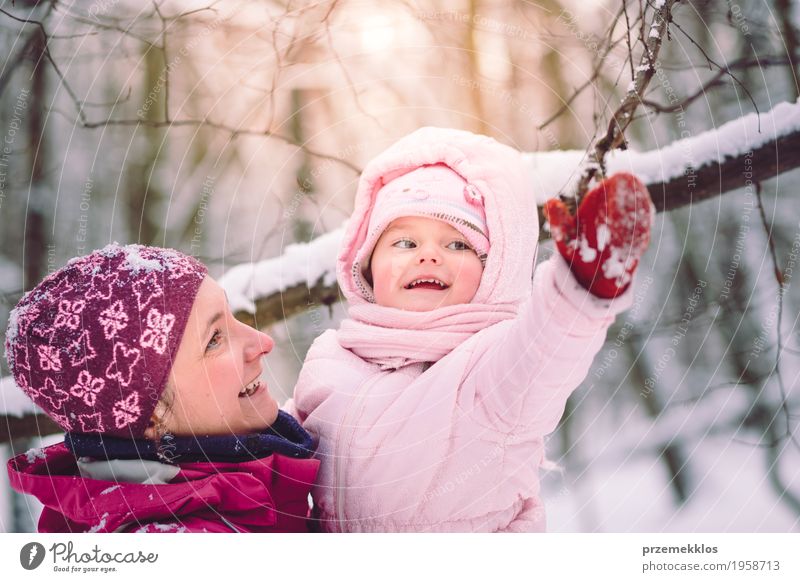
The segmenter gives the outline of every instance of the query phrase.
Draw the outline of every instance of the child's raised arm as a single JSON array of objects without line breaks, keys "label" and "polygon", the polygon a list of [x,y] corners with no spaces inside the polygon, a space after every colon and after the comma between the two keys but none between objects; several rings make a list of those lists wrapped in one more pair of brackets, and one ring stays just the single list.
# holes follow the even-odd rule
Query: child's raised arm
[{"label": "child's raised arm", "polygon": [[632,176],[622,175],[607,180],[586,196],[575,217],[571,217],[560,202],[551,201],[547,208],[559,253],[537,268],[531,297],[514,320],[501,323],[477,337],[469,371],[462,384],[462,399],[472,397],[472,411],[503,432],[545,435],[554,430],[562,414],[568,396],[583,381],[616,315],[630,307],[633,299],[629,288],[632,274],[648,243],[653,214],[652,204],[644,186]]}]

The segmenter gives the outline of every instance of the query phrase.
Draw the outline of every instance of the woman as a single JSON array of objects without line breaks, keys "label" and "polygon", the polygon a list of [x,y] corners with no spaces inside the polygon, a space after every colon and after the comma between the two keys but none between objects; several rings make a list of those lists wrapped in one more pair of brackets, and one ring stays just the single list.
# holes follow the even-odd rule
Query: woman
[{"label": "woman", "polygon": [[65,442],[15,457],[7,464],[11,485],[15,490],[36,496],[45,506],[38,525],[41,532],[183,531],[236,532],[307,531],[308,495],[318,469],[311,438],[291,416],[281,411],[261,379],[261,358],[273,349],[272,338],[235,320],[223,292],[198,261],[172,250],[136,245],[112,245],[70,262],[24,296],[10,316],[5,352],[16,382],[36,404],[66,431]]}]

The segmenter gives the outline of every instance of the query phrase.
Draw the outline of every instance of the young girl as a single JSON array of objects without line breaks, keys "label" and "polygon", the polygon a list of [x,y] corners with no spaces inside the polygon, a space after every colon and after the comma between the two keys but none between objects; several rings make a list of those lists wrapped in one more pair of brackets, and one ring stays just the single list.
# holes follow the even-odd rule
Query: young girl
[{"label": "young girl", "polygon": [[587,196],[574,218],[557,200],[548,204],[552,232],[560,252],[539,267],[530,288],[539,230],[536,203],[517,152],[488,138],[454,130],[423,128],[401,140],[368,164],[360,179],[354,212],[346,231],[337,266],[338,282],[350,304],[348,321],[318,337],[308,353],[290,408],[319,441],[320,475],[313,491],[315,515],[329,531],[544,531],[545,524],[537,473],[544,456],[544,437],[556,428],[567,398],[584,378],[616,315],[631,305],[630,278],[648,242],[653,210],[645,187],[631,175],[611,178]]},{"label": "young girl", "polygon": [[238,532],[307,531],[308,495],[318,469],[310,437],[291,416],[281,411],[261,380],[261,358],[274,347],[270,337],[234,320],[223,292],[200,263],[175,251],[136,245],[112,245],[71,262],[24,296],[12,313],[7,332],[6,355],[16,382],[40,408],[67,432],[65,442],[18,456],[7,463],[11,486],[18,491],[36,496],[44,506],[39,523],[40,532],[164,532],[181,531]]}]

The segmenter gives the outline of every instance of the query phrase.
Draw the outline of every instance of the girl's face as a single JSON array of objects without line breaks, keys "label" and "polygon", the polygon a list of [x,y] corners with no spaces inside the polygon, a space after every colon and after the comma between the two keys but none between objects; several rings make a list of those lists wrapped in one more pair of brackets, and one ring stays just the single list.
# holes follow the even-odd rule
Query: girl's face
[{"label": "girl's face", "polygon": [[[230,310],[224,291],[212,278],[206,277],[198,290],[170,375],[171,405],[161,420],[161,427],[176,435],[210,434],[243,434],[261,431],[275,422],[278,412],[278,404],[270,394],[265,382],[260,379],[262,371],[261,357],[272,350],[274,343],[270,337],[236,320]],[[155,428],[151,427],[146,435],[152,437],[157,436]]]},{"label": "girl's face", "polygon": [[472,300],[479,286],[483,270],[481,261],[460,232],[445,222],[431,218],[417,217],[403,217],[392,222],[382,234],[371,257],[371,273],[376,304],[412,311],[427,311],[445,306],[468,303]]}]

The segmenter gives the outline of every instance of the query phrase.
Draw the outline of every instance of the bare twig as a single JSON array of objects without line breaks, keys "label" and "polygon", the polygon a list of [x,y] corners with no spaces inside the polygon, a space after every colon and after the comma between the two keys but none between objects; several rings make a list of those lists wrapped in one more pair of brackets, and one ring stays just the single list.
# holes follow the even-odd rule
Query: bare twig
[{"label": "bare twig", "polygon": [[[622,9],[624,13],[626,24],[626,39],[629,56],[633,56],[633,51],[630,32],[631,28],[631,24],[629,19],[629,15],[627,9],[627,0],[623,0],[623,5]],[[631,78],[633,79],[635,76],[633,65],[633,59],[629,58],[628,60],[630,67]]]},{"label": "bare twig", "polygon": [[156,128],[165,127],[201,126],[228,132],[232,138],[245,135],[267,137],[276,139],[298,148],[317,158],[330,160],[341,164],[356,173],[360,173],[361,169],[350,162],[339,157],[314,150],[287,137],[268,130],[252,130],[236,128],[228,125],[204,119],[191,119],[167,121],[166,120],[156,121],[143,120],[138,119],[121,119],[115,120],[111,119],[93,122],[86,122],[79,124],[85,128],[91,129],[109,126],[140,126]]},{"label": "bare twig", "polygon": [[[613,23],[608,30],[605,50],[598,54],[598,61],[595,65],[591,75],[588,79],[576,88],[557,110],[537,126],[537,129],[541,131],[556,120],[568,110],[573,102],[588,88],[594,85],[596,80],[601,77],[604,71],[603,67],[607,64],[606,60],[611,52],[621,41],[624,36],[612,41],[611,37],[614,27],[622,14],[622,10],[617,15]],[[628,46],[630,47],[629,32],[628,34]],[[632,59],[627,59],[631,61],[631,71],[632,69]]]},{"label": "bare twig", "polygon": [[50,63],[60,80],[65,90],[76,105],[79,117],[82,121],[86,121],[85,114],[75,93],[50,53],[48,42],[49,37],[45,28],[41,21],[19,18],[0,8],[1,13],[18,22],[25,24],[31,24],[35,26],[39,29],[42,36],[42,41],[43,47],[42,54],[46,60]]},{"label": "bare twig", "polygon": [[712,88],[725,84],[724,77],[731,76],[731,71],[756,67],[783,66],[791,63],[787,57],[776,57],[750,58],[746,57],[740,59],[721,69],[708,81],[694,93],[680,102],[672,105],[667,106],[659,104],[653,101],[643,99],[641,104],[660,113],[672,113],[683,110],[696,100],[704,95]]},{"label": "bare twig", "polygon": [[786,288],[786,284],[779,266],[772,233],[772,229],[767,220],[763,204],[761,182],[756,181],[756,194],[758,202],[759,214],[767,237],[774,273],[778,287],[778,308],[776,330],[777,351],[774,365],[770,373],[770,377],[774,374],[777,379],[781,397],[780,407],[784,414],[787,423],[786,434],[795,446],[800,450],[800,444],[793,432],[787,402],[788,398],[780,368],[780,360],[783,347],[781,325],[783,310],[783,298]]},{"label": "bare twig", "polygon": [[[634,113],[640,104],[645,91],[655,72],[656,61],[661,47],[663,38],[671,21],[671,11],[676,0],[665,0],[660,8],[656,9],[647,39],[642,38],[644,48],[634,80],[622,103],[614,113],[604,136],[598,141],[590,154],[581,178],[578,183],[574,197],[562,195],[563,200],[574,209],[587,191],[592,180],[596,175],[605,173],[605,157],[608,152],[619,147],[624,143],[625,131],[633,120]],[[644,36],[644,18],[641,29]]]},{"label": "bare twig", "polygon": [[[674,23],[677,30],[683,34],[704,56],[708,63],[710,70],[714,67],[720,69],[724,68],[711,58],[695,39],[690,36],[678,23]],[[747,87],[734,74],[729,72],[729,76],[738,84],[748,97],[757,114],[760,111],[754,98]],[[759,126],[759,132],[760,130],[760,124]]]}]

